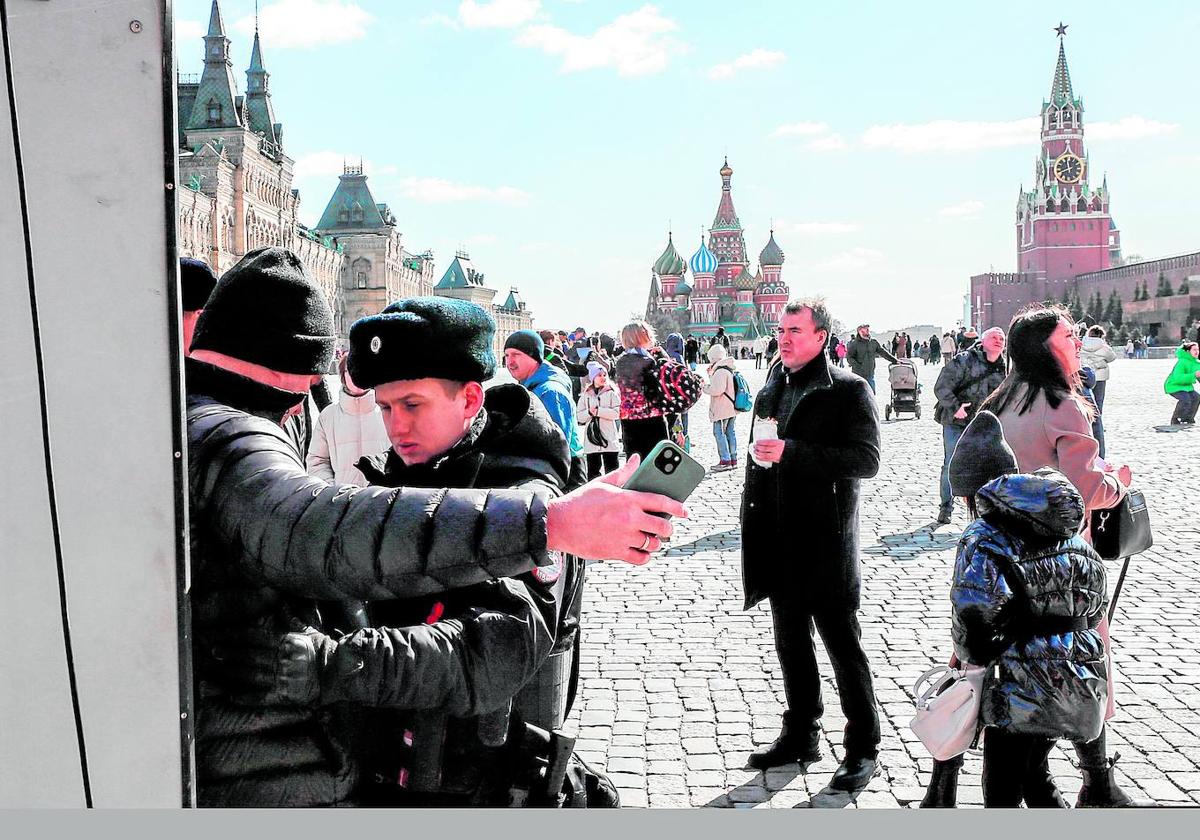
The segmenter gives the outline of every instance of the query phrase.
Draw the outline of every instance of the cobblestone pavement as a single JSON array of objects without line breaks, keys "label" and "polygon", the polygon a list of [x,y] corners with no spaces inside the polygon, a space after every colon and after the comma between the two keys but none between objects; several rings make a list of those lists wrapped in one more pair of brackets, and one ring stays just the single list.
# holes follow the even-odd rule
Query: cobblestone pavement
[{"label": "cobblestone pavement", "polygon": [[[743,768],[749,751],[777,736],[783,699],[768,609],[742,610],[738,514],[744,471],[710,474],[689,502],[692,519],[680,523],[672,544],[645,568],[595,564],[589,568],[581,687],[572,718],[581,754],[608,770],[628,807],[914,807],[928,780],[932,760],[907,726],[912,713],[910,686],[925,669],[945,662],[950,653],[948,586],[956,541],[968,518],[960,506],[951,525],[935,528],[937,481],[942,455],[939,427],[932,421],[932,386],[940,367],[920,366],[925,415],[883,424],[883,463],[879,476],[865,483],[862,513],[863,631],[882,716],[881,774],[856,799],[824,789],[840,758],[842,718],[827,658],[819,644],[825,699],[823,759],[802,776],[797,764],[762,773]],[[1132,562],[1113,629],[1119,710],[1109,727],[1110,752],[1119,751],[1118,778],[1133,792],[1171,805],[1200,803],[1200,561],[1199,475],[1200,432],[1159,433],[1152,425],[1168,421],[1173,404],[1161,389],[1170,361],[1121,361],[1114,364],[1105,407],[1110,461],[1131,463],[1135,481],[1146,493],[1156,527],[1156,546]],[[706,466],[717,461],[705,400],[691,411],[694,453]],[[1069,745],[1052,753],[1051,768],[1072,803],[1080,783]],[[980,805],[980,758],[969,754],[960,788],[960,804]],[[793,545],[780,546],[780,562],[804,562],[801,535]],[[751,362],[739,363],[754,391],[764,379]],[[746,453],[749,415],[738,418],[738,449]],[[880,412],[888,397],[885,383],[879,393]],[[1110,563],[1110,590],[1120,567]]]}]

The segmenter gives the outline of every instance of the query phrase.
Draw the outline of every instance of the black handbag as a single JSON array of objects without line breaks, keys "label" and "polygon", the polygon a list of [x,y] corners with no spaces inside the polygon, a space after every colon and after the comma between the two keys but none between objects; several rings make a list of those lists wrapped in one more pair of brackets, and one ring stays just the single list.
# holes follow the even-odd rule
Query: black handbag
[{"label": "black handbag", "polygon": [[1141,491],[1131,489],[1116,507],[1109,509],[1095,510],[1091,513],[1090,532],[1094,549],[1104,560],[1118,560],[1144,552],[1153,545],[1152,529],[1145,497]]},{"label": "black handbag", "polygon": [[1108,620],[1112,621],[1132,556],[1143,552],[1153,545],[1153,536],[1146,502],[1142,491],[1130,490],[1115,508],[1093,511],[1091,515],[1090,530],[1094,548],[1101,558],[1107,560],[1125,559],[1108,610]]}]

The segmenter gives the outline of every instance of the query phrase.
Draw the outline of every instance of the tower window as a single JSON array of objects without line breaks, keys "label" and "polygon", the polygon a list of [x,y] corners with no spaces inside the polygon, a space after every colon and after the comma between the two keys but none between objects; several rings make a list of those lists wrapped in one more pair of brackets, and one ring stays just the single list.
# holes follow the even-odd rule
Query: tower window
[{"label": "tower window", "polygon": [[222,105],[214,99],[210,99],[207,108],[207,120],[211,123],[219,123],[222,119]]}]

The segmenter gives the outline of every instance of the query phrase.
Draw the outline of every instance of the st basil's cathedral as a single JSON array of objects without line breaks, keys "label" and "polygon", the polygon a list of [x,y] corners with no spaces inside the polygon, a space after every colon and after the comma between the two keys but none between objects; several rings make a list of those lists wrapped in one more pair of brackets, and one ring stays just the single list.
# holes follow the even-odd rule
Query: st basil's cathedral
[{"label": "st basil's cathedral", "polygon": [[686,263],[677,251],[670,233],[665,249],[653,265],[648,310],[674,317],[684,332],[699,336],[714,335],[721,326],[731,339],[753,339],[773,331],[788,300],[789,290],[781,278],[784,253],[775,240],[773,232],[759,255],[757,272],[751,273],[743,229],[733,205],[731,190],[732,169],[726,160],[720,171],[722,189],[718,207],[706,245],[702,238],[697,250]]}]

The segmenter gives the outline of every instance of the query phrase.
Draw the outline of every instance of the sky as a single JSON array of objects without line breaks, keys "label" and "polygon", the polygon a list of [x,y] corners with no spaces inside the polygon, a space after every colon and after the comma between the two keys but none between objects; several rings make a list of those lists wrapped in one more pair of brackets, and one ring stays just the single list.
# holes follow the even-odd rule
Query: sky
[{"label": "sky", "polygon": [[[1037,115],[1050,90],[1061,19],[1074,91],[1084,102],[1085,138],[1095,179],[1106,172],[1124,251],[1147,259],[1200,250],[1193,197],[1200,196],[1200,123],[1194,55],[1200,29],[1200,4],[1188,2],[1011,2],[999,4],[860,2],[829,3],[606,0],[260,0],[259,30],[286,153],[295,159],[301,221],[314,225],[335,188],[344,160],[363,161],[375,199],[392,207],[408,251],[434,250],[438,278],[459,248],[467,250],[492,287],[519,288],[539,328],[615,329],[645,308],[651,268],[672,229],[679,252],[689,258],[718,208],[721,161],[728,154],[735,205],[754,261],[772,226],[786,257],[782,275],[793,296],[823,294],[836,318],[884,330],[917,324],[955,325],[973,273],[1016,270],[1014,216],[1019,187],[1030,185],[1039,148]],[[175,0],[177,66],[184,73],[200,71],[211,0]],[[254,0],[222,0],[238,84],[244,87],[254,27]]]}]

